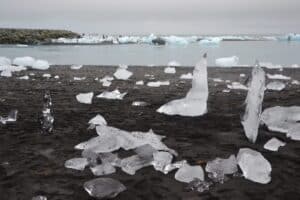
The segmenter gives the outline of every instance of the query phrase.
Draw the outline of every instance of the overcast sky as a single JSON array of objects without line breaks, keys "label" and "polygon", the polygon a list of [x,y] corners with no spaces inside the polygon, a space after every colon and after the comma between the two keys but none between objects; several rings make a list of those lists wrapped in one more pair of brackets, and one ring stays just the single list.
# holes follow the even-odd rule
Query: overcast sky
[{"label": "overcast sky", "polygon": [[291,32],[300,32],[300,0],[0,0],[0,27],[46,28],[52,28],[67,29],[79,32],[118,34],[146,34],[150,33],[165,34],[254,34],[284,33]]}]

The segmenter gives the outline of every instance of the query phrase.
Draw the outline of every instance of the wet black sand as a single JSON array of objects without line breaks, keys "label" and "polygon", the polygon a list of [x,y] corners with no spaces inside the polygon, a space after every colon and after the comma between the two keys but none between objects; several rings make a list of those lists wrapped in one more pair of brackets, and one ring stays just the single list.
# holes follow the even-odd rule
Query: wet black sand
[{"label": "wet black sand", "polygon": [[[111,67],[84,67],[79,70],[71,70],[67,67],[53,67],[46,72],[29,70],[15,74],[13,78],[0,78],[0,115],[5,115],[12,109],[19,109],[19,115],[17,123],[4,126],[0,124],[0,200],[27,200],[36,195],[45,195],[50,200],[84,200],[91,199],[82,187],[84,182],[95,177],[88,169],[82,172],[64,168],[64,162],[69,159],[80,155],[80,151],[73,150],[75,145],[96,135],[94,131],[87,131],[87,121],[98,113],[105,117],[109,125],[131,131],[135,130],[146,131],[151,128],[158,134],[167,136],[164,142],[179,153],[178,160],[185,159],[194,164],[198,161],[205,161],[220,157],[227,157],[238,152],[239,148],[248,147],[258,150],[269,160],[273,167],[271,183],[266,185],[255,183],[238,177],[231,179],[225,183],[212,187],[210,191],[200,194],[193,192],[185,191],[186,184],[179,183],[174,178],[174,172],[164,175],[150,167],[139,170],[135,176],[127,175],[120,170],[110,176],[119,180],[127,187],[127,191],[120,194],[116,199],[130,200],[137,199],[233,199],[237,200],[260,199],[272,200],[277,199],[300,199],[300,142],[288,140],[283,134],[268,131],[265,127],[261,127],[256,144],[252,144],[245,138],[240,121],[241,116],[244,110],[243,102],[247,91],[234,90],[229,93],[222,92],[226,87],[225,83],[214,83],[211,78],[219,78],[243,82],[246,78],[239,78],[240,73],[250,74],[250,68],[209,68],[209,87],[210,93],[208,105],[208,113],[201,117],[194,118],[162,115],[154,111],[161,105],[173,99],[183,97],[191,86],[191,80],[183,81],[179,79],[180,74],[192,71],[192,68],[179,68],[176,75],[163,74],[163,68],[129,67],[134,72],[134,76],[128,81],[114,81],[110,89],[119,88],[121,92],[128,90],[128,94],[123,101],[106,100],[94,98],[91,105],[79,104],[75,98],[77,93],[94,91],[96,95],[106,89],[98,82],[93,79],[97,77],[101,78],[105,75],[112,75],[115,69]],[[266,91],[263,107],[300,105],[300,86],[288,84],[287,88],[280,92],[272,92]],[[55,122],[54,133],[50,135],[41,135],[38,122],[38,116],[42,108],[42,101],[45,90],[51,90]],[[136,86],[134,81],[141,80],[148,81],[144,74],[153,74],[157,80],[170,80],[170,86],[162,86],[158,88],[152,88],[145,86]],[[273,136],[277,136],[288,144],[277,152],[270,152],[262,148],[265,142]],[[282,72],[273,69],[274,72],[290,76],[294,79],[300,80],[300,69],[286,69]],[[36,73],[35,80],[19,80],[15,77],[31,73]],[[132,107],[131,102],[141,100],[151,104],[146,107]],[[59,80],[42,78],[43,72],[61,76]],[[73,76],[88,77],[83,81],[73,81]]]}]

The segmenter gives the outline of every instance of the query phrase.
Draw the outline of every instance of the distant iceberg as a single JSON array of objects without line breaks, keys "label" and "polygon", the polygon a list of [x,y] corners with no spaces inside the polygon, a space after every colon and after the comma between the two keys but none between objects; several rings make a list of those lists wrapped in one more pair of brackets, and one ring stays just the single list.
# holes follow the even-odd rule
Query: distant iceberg
[{"label": "distant iceberg", "polygon": [[215,64],[218,66],[225,67],[230,67],[237,66],[239,61],[239,58],[237,56],[233,56],[231,57],[227,57],[219,58],[215,60]]}]

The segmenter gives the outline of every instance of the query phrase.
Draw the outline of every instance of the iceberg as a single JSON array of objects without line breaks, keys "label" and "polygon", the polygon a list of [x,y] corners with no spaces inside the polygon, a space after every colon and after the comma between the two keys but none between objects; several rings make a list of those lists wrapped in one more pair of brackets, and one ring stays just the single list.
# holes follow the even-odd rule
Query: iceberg
[{"label": "iceberg", "polygon": [[193,79],[193,77],[192,73],[188,73],[186,74],[182,74],[180,77],[180,79]]},{"label": "iceberg", "polygon": [[285,88],[285,84],[283,82],[277,81],[273,81],[269,83],[268,83],[266,87],[268,90],[281,91]]},{"label": "iceberg", "polygon": [[154,81],[156,82],[152,81],[154,82],[148,82],[147,85],[149,87],[155,87],[166,86],[170,85],[170,82],[168,81]]},{"label": "iceberg", "polygon": [[74,159],[67,160],[65,163],[65,167],[67,168],[83,171],[85,168],[89,163],[87,159],[88,158],[72,158]]},{"label": "iceberg", "polygon": [[264,146],[265,149],[272,151],[278,151],[279,147],[285,146],[286,144],[286,143],[279,140],[276,138],[274,137],[270,139]]},{"label": "iceberg", "polygon": [[119,67],[114,74],[114,77],[115,75],[116,79],[123,80],[127,80],[134,74],[126,69],[129,68],[125,65],[120,65]]},{"label": "iceberg", "polygon": [[233,56],[231,57],[225,57],[216,59],[215,62],[216,65],[222,67],[230,67],[237,66],[239,61],[239,58],[237,56]]},{"label": "iceberg", "polygon": [[73,70],[78,70],[82,68],[84,66],[80,65],[73,65],[69,67]]},{"label": "iceberg", "polygon": [[19,66],[27,66],[32,67],[34,65],[35,61],[35,59],[31,57],[27,56],[25,57],[17,57],[13,60],[13,64]]},{"label": "iceberg", "polygon": [[181,45],[185,45],[189,44],[189,42],[186,38],[182,37],[175,36],[171,35],[172,36],[166,36],[161,38],[164,39],[167,43],[168,44]]},{"label": "iceberg", "polygon": [[10,66],[11,64],[11,60],[8,58],[4,57],[0,57],[0,66]]},{"label": "iceberg", "polygon": [[267,77],[270,79],[275,79],[286,80],[290,80],[291,78],[287,76],[285,76],[281,74],[272,74],[274,75],[270,74],[267,74]]},{"label": "iceberg", "polygon": [[50,66],[49,65],[48,61],[44,60],[37,60],[31,65],[27,65],[30,66],[34,69],[42,70],[46,70],[49,69]]},{"label": "iceberg", "polygon": [[247,148],[243,148],[241,149],[240,149],[237,156],[237,160],[238,164],[242,171],[245,178],[252,181],[263,184],[268,184],[271,180],[271,176],[270,176],[272,169],[271,165],[268,160],[265,159],[260,152]]},{"label": "iceberg", "polygon": [[16,122],[17,120],[17,118],[18,110],[11,110],[8,115],[9,116],[5,117],[0,116],[0,122],[3,124],[7,124],[7,122]]},{"label": "iceberg", "polygon": [[91,104],[92,102],[92,101],[94,94],[93,92],[88,92],[90,93],[81,93],[77,95],[76,96],[77,101],[80,103],[87,104]]},{"label": "iceberg", "polygon": [[198,180],[204,181],[204,173],[202,167],[200,165],[192,166],[188,164],[186,164],[180,168],[179,169],[175,174],[175,179],[178,181],[182,182],[189,183],[195,179],[200,179]]},{"label": "iceberg", "polygon": [[118,194],[126,190],[126,188],[123,184],[116,180],[111,178],[98,178],[85,182],[84,184],[84,188],[87,193],[91,196],[96,198],[99,199],[115,198]]},{"label": "iceberg", "polygon": [[132,106],[145,106],[150,105],[146,102],[142,101],[134,101],[133,103],[132,101]]},{"label": "iceberg", "polygon": [[176,71],[175,67],[167,67],[164,69],[164,73],[171,74],[175,74],[176,72]]},{"label": "iceberg", "polygon": [[201,60],[198,64],[196,64],[193,74],[192,87],[184,98],[171,101],[164,105],[160,107],[157,111],[157,112],[162,113],[169,115],[193,116],[200,116],[206,113],[207,111],[208,88],[207,73],[207,64],[206,55],[205,53],[203,57]]},{"label": "iceberg", "polygon": [[257,137],[260,120],[261,116],[262,104],[264,98],[265,84],[265,74],[264,70],[260,67],[258,63],[257,62],[252,71],[252,79],[249,87],[247,96],[245,102],[246,106],[245,113],[243,117],[242,126],[243,124],[244,131],[247,137],[251,142],[255,143]]},{"label": "iceberg", "polygon": [[111,91],[105,91],[98,95],[97,98],[109,99],[113,99],[122,100],[127,93],[128,92],[120,93],[120,92],[117,88],[116,90],[109,92]]},{"label": "iceberg", "polygon": [[300,82],[297,80],[293,80],[291,83],[291,84],[296,85],[300,85]]},{"label": "iceberg", "polygon": [[222,38],[218,37],[212,37],[210,38],[206,38],[199,41],[199,45],[200,44],[204,46],[215,46],[219,45],[222,40]]},{"label": "iceberg", "polygon": [[231,85],[227,85],[227,88],[231,89],[232,91],[232,89],[241,90],[248,90],[248,88],[244,85],[238,82],[232,82]]}]

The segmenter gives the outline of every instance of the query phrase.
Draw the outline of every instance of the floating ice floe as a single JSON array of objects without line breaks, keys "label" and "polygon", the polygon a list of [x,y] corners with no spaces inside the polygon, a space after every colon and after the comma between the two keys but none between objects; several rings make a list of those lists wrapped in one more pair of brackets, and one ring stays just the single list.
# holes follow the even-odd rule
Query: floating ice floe
[{"label": "floating ice floe", "polygon": [[4,57],[0,57],[0,66],[10,66],[11,64],[11,60],[8,58]]},{"label": "floating ice floe", "polygon": [[232,90],[227,89],[223,89],[222,92],[224,93],[228,93]]},{"label": "floating ice floe", "polygon": [[147,102],[143,101],[134,101],[133,103],[132,101],[132,106],[146,106],[149,104]]},{"label": "floating ice floe", "polygon": [[51,74],[43,74],[42,77],[47,78],[51,78]]},{"label": "floating ice floe", "polygon": [[280,141],[282,140],[278,140],[278,139],[273,137],[273,138],[268,141],[264,146],[265,149],[272,151],[278,151],[279,147],[285,146],[286,144],[287,143]]},{"label": "floating ice floe", "polygon": [[34,69],[43,70],[45,70],[49,69],[50,65],[49,65],[48,61],[44,60],[36,60],[32,65],[31,67]]},{"label": "floating ice floe", "polygon": [[116,180],[111,178],[98,178],[85,182],[84,184],[84,188],[88,194],[92,197],[99,199],[115,198],[118,194],[126,190],[126,188],[123,184]]},{"label": "floating ice floe", "polygon": [[180,79],[193,79],[193,77],[192,73],[188,73],[186,74],[182,74],[180,77]]},{"label": "floating ice floe", "polygon": [[86,79],[86,77],[74,77],[73,80],[76,81],[81,81]]},{"label": "floating ice floe", "polygon": [[243,173],[243,175],[246,179],[259,183],[266,184],[270,182],[271,180],[271,173],[272,169],[271,165],[268,160],[265,159],[260,152],[247,148],[243,148],[239,150],[237,157],[237,162]]},{"label": "floating ice floe", "polygon": [[71,159],[66,161],[65,163],[65,167],[67,168],[83,171],[88,164],[89,164],[87,158],[73,158]]},{"label": "floating ice floe", "polygon": [[283,82],[277,81],[273,81],[269,83],[268,83],[266,87],[268,90],[280,91],[284,89],[285,88],[285,84]]},{"label": "floating ice floe", "polygon": [[119,67],[114,74],[115,77],[120,80],[127,80],[134,74],[126,69],[129,68],[125,65],[120,65]]},{"label": "floating ice floe", "polygon": [[222,40],[222,38],[218,37],[212,37],[210,38],[206,38],[199,41],[199,45],[200,44],[204,46],[215,46],[219,45]]},{"label": "floating ice floe", "polygon": [[230,157],[226,159],[218,158],[208,162],[205,168],[205,170],[209,173],[210,173],[209,177],[215,182],[218,182],[223,183],[225,178],[225,175],[233,174],[237,172],[238,171],[237,162],[235,155],[231,155]]},{"label": "floating ice floe", "polygon": [[198,64],[197,63],[193,72],[193,76],[192,87],[184,98],[171,101],[164,105],[160,107],[157,111],[157,112],[162,113],[169,115],[193,116],[200,116],[206,113],[207,111],[208,88],[207,73],[207,66],[206,53]]},{"label": "floating ice floe", "polygon": [[231,56],[233,57],[229,57],[219,58],[215,60],[215,64],[218,66],[224,67],[228,67],[237,66],[238,65],[239,59],[237,56]]},{"label": "floating ice floe", "polygon": [[90,93],[81,93],[77,95],[76,96],[77,101],[84,104],[91,104],[92,102],[92,101],[94,94],[93,92],[88,92]]},{"label": "floating ice floe", "polygon": [[0,123],[5,124],[7,124],[7,122],[15,122],[17,121],[17,117],[18,111],[16,110],[11,110],[8,115],[9,116],[5,117],[0,116]]},{"label": "floating ice floe", "polygon": [[285,133],[288,135],[285,135],[293,140],[300,140],[300,108],[299,106],[295,106],[287,107],[275,106],[277,107],[273,107],[265,109],[262,114],[261,117],[262,122],[267,126],[269,130],[278,132]]},{"label": "floating ice floe", "polygon": [[[179,62],[175,61],[170,61],[167,65],[167,66],[172,67],[181,66],[181,64]],[[165,73],[166,73],[166,72],[165,71]]]},{"label": "floating ice floe", "polygon": [[35,64],[35,59],[31,57],[27,56],[25,57],[17,57],[13,60],[13,64],[15,65],[22,66],[31,66],[29,67],[33,66],[34,62]]},{"label": "floating ice floe", "polygon": [[270,79],[275,79],[286,80],[290,80],[291,78],[292,77],[285,76],[281,74],[272,74],[274,75],[270,74],[267,74],[267,77]]},{"label": "floating ice floe", "polygon": [[170,85],[170,82],[168,81],[151,81],[153,82],[148,82],[147,85],[149,87],[155,87],[166,86]]},{"label": "floating ice floe", "polygon": [[186,164],[179,168],[178,170],[175,174],[175,179],[178,181],[182,182],[189,183],[195,179],[199,179],[203,181],[204,181],[204,172],[201,166],[199,165],[192,166],[188,164]]},{"label": "floating ice floe", "polygon": [[103,125],[107,125],[107,123],[103,116],[99,114],[98,114],[90,120],[89,121],[88,123],[92,126]]},{"label": "floating ice floe", "polygon": [[144,81],[142,80],[138,81],[137,80],[135,84],[138,85],[144,85]]},{"label": "floating ice floe", "polygon": [[227,88],[231,89],[242,90],[248,90],[248,88],[244,85],[238,82],[232,82],[231,85],[227,85]]},{"label": "floating ice floe", "polygon": [[69,67],[73,70],[78,70],[82,68],[84,66],[80,65],[73,65]]},{"label": "floating ice floe", "polygon": [[40,196],[36,196],[31,199],[32,200],[47,200],[47,197],[46,196],[38,195]]},{"label": "floating ice floe", "polygon": [[260,66],[270,69],[281,69],[284,67],[280,65],[275,65],[269,62],[260,62],[260,64],[259,62]]},{"label": "floating ice floe", "polygon": [[164,73],[171,74],[175,74],[176,72],[176,71],[175,67],[167,67],[164,69]]},{"label": "floating ice floe", "polygon": [[29,76],[27,75],[19,77],[18,78],[18,79],[23,80],[29,80]]},{"label": "floating ice floe", "polygon": [[258,63],[254,66],[254,67],[252,71],[252,79],[249,87],[247,96],[245,101],[246,105],[245,113],[243,117],[242,126],[243,124],[244,131],[247,137],[251,142],[255,143],[257,136],[260,123],[262,104],[264,98],[265,84],[265,74],[264,70],[260,67]]},{"label": "floating ice floe", "polygon": [[110,91],[105,91],[98,95],[97,98],[111,99],[122,100],[125,96],[127,93],[128,92],[120,93],[120,92],[117,88],[116,90]]}]

